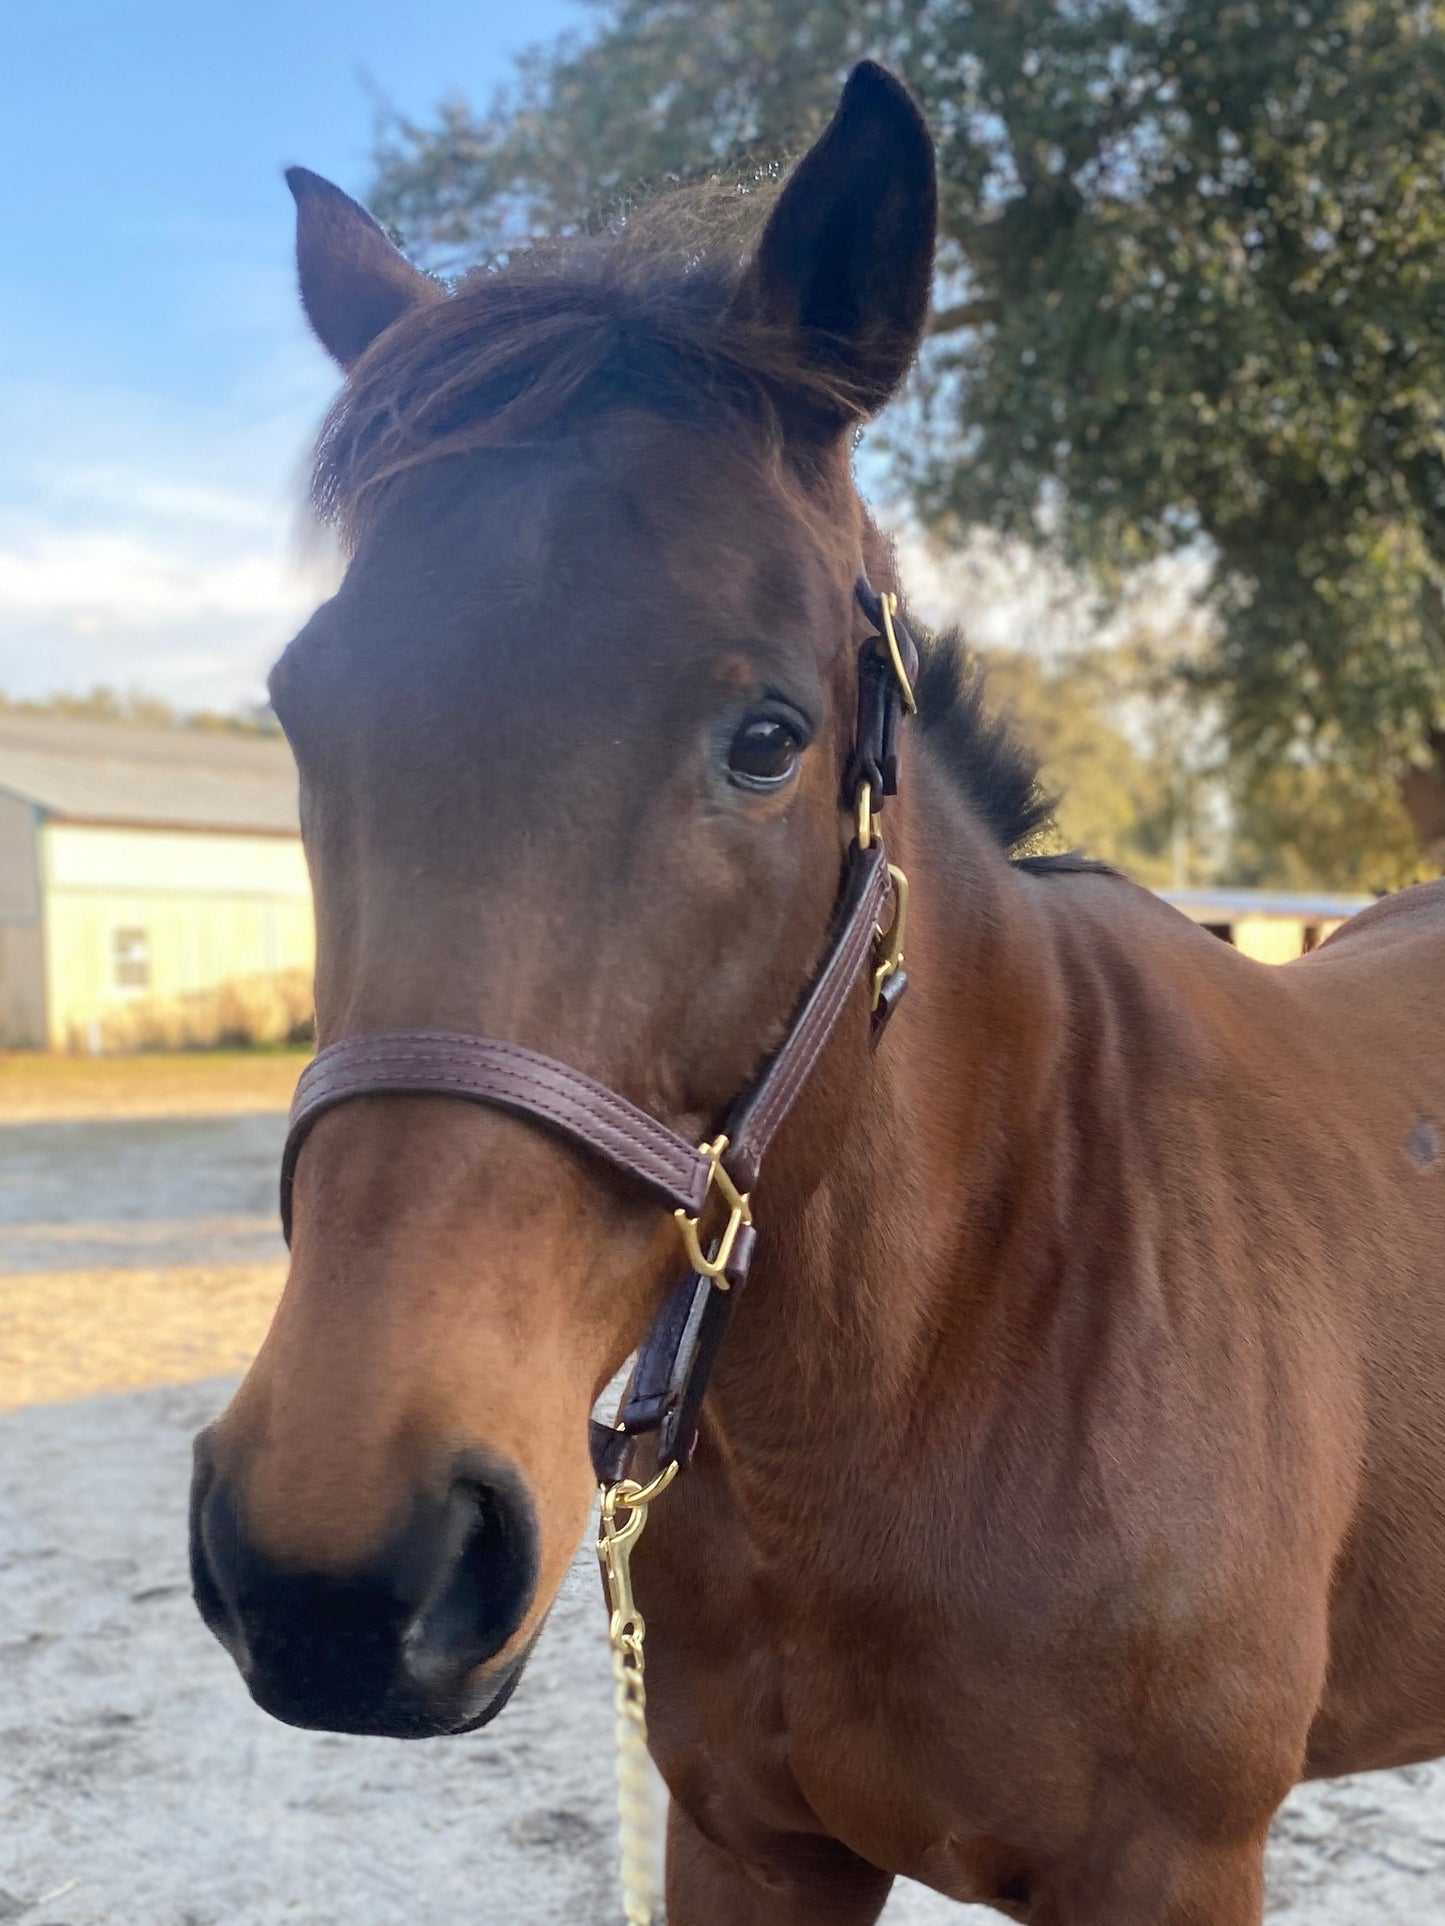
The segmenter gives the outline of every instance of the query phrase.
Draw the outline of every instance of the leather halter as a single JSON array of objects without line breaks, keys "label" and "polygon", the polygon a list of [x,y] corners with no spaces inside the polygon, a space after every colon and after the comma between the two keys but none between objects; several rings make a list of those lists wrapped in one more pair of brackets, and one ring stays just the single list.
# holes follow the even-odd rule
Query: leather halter
[{"label": "leather halter", "polygon": [[[459,1032],[398,1031],[346,1037],[321,1049],[302,1073],[294,1098],[281,1170],[280,1217],[290,1245],[295,1170],[309,1131],[324,1113],[352,1098],[392,1094],[443,1095],[507,1111],[555,1132],[645,1188],[675,1211],[693,1266],[672,1292],[639,1350],[615,1427],[592,1424],[592,1458],[600,1480],[610,1485],[624,1474],[636,1437],[657,1433],[659,1471],[691,1459],[707,1380],[737,1295],[745,1284],[757,1241],[748,1199],[771,1143],[825,1048],[868,959],[883,950],[873,969],[872,1034],[875,1042],[906,987],[901,944],[907,882],[887,861],[872,820],[898,785],[898,734],[905,710],[911,713],[919,652],[890,595],[879,596],[860,575],[855,598],[874,631],[859,653],[857,729],[845,776],[845,803],[859,818],[823,955],[778,1049],[729,1112],[722,1135],[701,1147],[573,1067],[517,1044]],[[726,1227],[701,1248],[698,1224],[716,1188],[730,1209]]]}]

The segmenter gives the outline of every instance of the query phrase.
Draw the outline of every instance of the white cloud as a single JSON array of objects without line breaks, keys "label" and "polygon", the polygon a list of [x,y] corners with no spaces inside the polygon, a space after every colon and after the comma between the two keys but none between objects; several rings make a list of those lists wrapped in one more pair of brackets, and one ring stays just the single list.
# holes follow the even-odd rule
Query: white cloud
[{"label": "white cloud", "polygon": [[114,513],[118,520],[149,516],[185,524],[201,524],[230,532],[273,535],[277,518],[276,505],[258,496],[200,481],[186,481],[136,473],[126,466],[98,464],[93,467],[67,470],[62,485],[71,498]]},{"label": "white cloud", "polygon": [[82,692],[99,684],[159,696],[179,706],[228,709],[262,700],[268,665],[305,616],[335,586],[332,558],[296,538],[305,450],[330,383],[319,356],[276,384],[285,405],[260,406],[254,390],[187,409],[136,392],[0,388],[0,409],[13,427],[0,494],[0,693],[21,698]]},{"label": "white cloud", "polygon": [[[6,421],[6,461],[0,472],[0,694],[28,698],[105,686],[157,695],[181,707],[232,708],[261,700],[267,669],[292,632],[335,584],[335,558],[325,544],[297,540],[306,449],[335,384],[324,358],[293,322],[289,333],[277,322],[259,333],[244,371],[210,401],[185,403],[126,388],[0,380],[0,417]],[[900,560],[913,603],[932,625],[961,621],[970,640],[984,647],[1028,647],[1050,654],[1111,639],[1081,579],[1018,545],[982,533],[959,550],[940,552],[898,517]],[[1143,605],[1165,626],[1182,621],[1199,580],[1199,566],[1173,563],[1142,577],[1128,613],[1136,625]]]},{"label": "white cloud", "polygon": [[265,673],[281,646],[330,586],[288,560],[285,518],[277,516],[268,528],[259,516],[244,543],[216,544],[160,516],[149,535],[93,527],[60,531],[37,527],[0,548],[0,686],[11,696],[38,696],[102,684],[159,695],[181,706],[228,708],[262,699]]}]

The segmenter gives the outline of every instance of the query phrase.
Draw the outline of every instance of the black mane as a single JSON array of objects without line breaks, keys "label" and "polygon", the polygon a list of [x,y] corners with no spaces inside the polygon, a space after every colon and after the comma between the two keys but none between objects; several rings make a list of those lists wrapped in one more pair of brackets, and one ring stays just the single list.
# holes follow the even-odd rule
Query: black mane
[{"label": "black mane", "polygon": [[990,712],[986,704],[986,671],[955,629],[934,637],[921,636],[921,667],[917,685],[918,723],[938,758],[980,820],[1012,858],[1033,865],[1058,863],[1059,857],[1043,855],[1039,847],[1052,829],[1055,801],[1041,785],[1038,757],[1021,741],[1006,715]]}]

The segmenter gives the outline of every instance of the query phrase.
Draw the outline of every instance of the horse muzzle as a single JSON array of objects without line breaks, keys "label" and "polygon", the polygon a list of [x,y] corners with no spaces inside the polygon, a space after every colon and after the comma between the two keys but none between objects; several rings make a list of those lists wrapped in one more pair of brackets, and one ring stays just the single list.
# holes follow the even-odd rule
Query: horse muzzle
[{"label": "horse muzzle", "polygon": [[497,1715],[519,1682],[529,1647],[487,1671],[524,1623],[537,1583],[538,1536],[531,1499],[518,1475],[473,1451],[458,1455],[443,1489],[417,1493],[408,1515],[365,1566],[344,1572],[314,1571],[269,1557],[247,1530],[244,1505],[233,1483],[217,1468],[208,1430],[197,1437],[189,1523],[193,1591],[202,1618],[235,1661],[256,1703],[274,1717],[302,1728],[404,1738],[439,1736],[474,1729]]}]

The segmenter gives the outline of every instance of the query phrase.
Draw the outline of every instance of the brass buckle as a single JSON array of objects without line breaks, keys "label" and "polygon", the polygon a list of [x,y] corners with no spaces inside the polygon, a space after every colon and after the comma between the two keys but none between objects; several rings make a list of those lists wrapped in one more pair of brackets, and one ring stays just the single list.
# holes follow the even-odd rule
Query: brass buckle
[{"label": "brass buckle", "polygon": [[871,784],[866,777],[860,782],[855,801],[856,811],[856,834],[858,847],[863,850],[870,848],[876,839],[876,834]]},{"label": "brass buckle", "polygon": [[[691,1216],[680,1208],[674,1212],[689,1260],[695,1270],[723,1289],[729,1288],[725,1273],[741,1229],[752,1224],[749,1195],[740,1192],[723,1166],[722,1159],[728,1146],[728,1137],[722,1135],[698,1147],[711,1162],[703,1203],[697,1215]],[[714,1184],[721,1194],[730,1214],[714,1255],[710,1258],[703,1250],[699,1236],[699,1222]]]},{"label": "brass buckle", "polygon": [[898,608],[898,597],[893,591],[884,591],[879,596],[884,636],[904,705],[909,715],[917,715],[916,698],[905,667],[894,626],[894,617]]},{"label": "brass buckle", "polygon": [[876,1012],[887,980],[903,968],[909,893],[908,879],[901,869],[890,863],[888,869],[894,892],[894,912],[887,931],[879,927],[876,940],[882,948],[882,957],[874,969],[872,979],[871,1008]]}]

